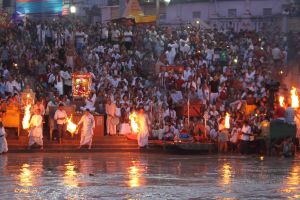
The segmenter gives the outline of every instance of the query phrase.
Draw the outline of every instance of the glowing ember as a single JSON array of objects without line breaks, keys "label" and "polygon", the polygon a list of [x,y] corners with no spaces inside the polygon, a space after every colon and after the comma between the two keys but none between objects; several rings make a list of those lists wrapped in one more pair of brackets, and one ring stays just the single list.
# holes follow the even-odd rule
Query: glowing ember
[{"label": "glowing ember", "polygon": [[298,108],[299,106],[299,100],[296,89],[295,87],[292,87],[292,89],[290,93],[291,93],[292,107],[293,108]]},{"label": "glowing ember", "polygon": [[281,107],[284,107],[284,97],[282,96],[279,97],[279,102]]},{"label": "glowing ember", "polygon": [[282,75],[283,73],[282,69],[279,73]]},{"label": "glowing ember", "polygon": [[23,129],[29,129],[30,125],[30,121],[31,115],[30,110],[31,106],[29,103],[27,106],[26,104],[24,116],[22,122]]},{"label": "glowing ember", "polygon": [[134,113],[131,113],[129,117],[131,124],[131,128],[134,133],[138,133],[139,132],[138,117],[137,113],[136,112],[132,112]]},{"label": "glowing ember", "polygon": [[263,161],[264,160],[264,156],[260,156],[260,160]]},{"label": "glowing ember", "polygon": [[77,129],[77,125],[75,124],[71,121],[72,119],[72,114],[70,118],[67,118],[67,131],[71,133],[72,135],[76,133]]},{"label": "glowing ember", "polygon": [[226,113],[225,120],[225,128],[229,129],[230,127],[230,114],[228,113]]}]

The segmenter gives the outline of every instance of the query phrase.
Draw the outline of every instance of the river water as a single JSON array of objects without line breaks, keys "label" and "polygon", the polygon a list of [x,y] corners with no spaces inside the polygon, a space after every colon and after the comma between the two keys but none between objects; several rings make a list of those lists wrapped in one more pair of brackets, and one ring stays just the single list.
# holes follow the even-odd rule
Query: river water
[{"label": "river water", "polygon": [[300,199],[300,156],[291,159],[263,157],[257,156],[181,155],[155,154],[123,153],[72,153],[68,154],[58,153],[33,153],[29,154],[8,154],[0,156],[0,200],[23,199],[66,199],[70,200],[81,199],[115,199],[178,199],[182,200],[187,199],[282,199],[290,198]]}]

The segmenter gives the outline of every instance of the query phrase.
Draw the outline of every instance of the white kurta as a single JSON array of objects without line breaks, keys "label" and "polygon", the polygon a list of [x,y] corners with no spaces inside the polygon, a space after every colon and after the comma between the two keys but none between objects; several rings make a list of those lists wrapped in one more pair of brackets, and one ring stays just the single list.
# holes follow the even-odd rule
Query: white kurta
[{"label": "white kurta", "polygon": [[92,139],[94,134],[93,130],[95,127],[95,121],[93,115],[89,114],[87,117],[87,115],[83,115],[81,118],[81,119],[78,124],[79,125],[83,124],[82,125],[81,134],[81,138],[80,145],[91,145],[92,143]]},{"label": "white kurta", "polygon": [[126,135],[131,133],[131,128],[129,123],[122,123],[120,126],[120,133],[118,134],[122,135]]},{"label": "white kurta", "polygon": [[107,127],[107,133],[113,135],[117,134],[116,133],[116,126],[113,121],[116,114],[116,105],[112,103],[113,104],[106,104],[105,109],[106,109],[107,117],[106,123]]},{"label": "white kurta", "polygon": [[137,138],[138,144],[140,147],[144,147],[148,145],[149,130],[148,128],[149,120],[147,114],[138,114],[138,116],[139,122],[138,120],[139,126],[139,130],[140,128],[138,135],[137,133]]},{"label": "white kurta", "polygon": [[4,127],[0,128],[0,154],[4,152],[7,152],[8,151],[8,147],[6,139],[6,133]]},{"label": "white kurta", "polygon": [[94,110],[95,112],[95,107],[94,107],[96,100],[96,94],[94,94],[91,99],[86,99],[85,102],[86,105],[83,107],[81,107],[81,111],[82,109],[83,111],[87,109],[88,109],[93,112]]},{"label": "white kurta", "polygon": [[59,94],[59,95],[63,95],[64,94],[63,89],[63,80],[61,76],[56,76],[55,78],[55,82],[54,86],[57,90]]},{"label": "white kurta", "polygon": [[43,146],[43,119],[41,115],[33,115],[30,121],[30,127],[32,127],[30,131],[29,138],[29,146],[33,145],[35,143],[41,146]]}]

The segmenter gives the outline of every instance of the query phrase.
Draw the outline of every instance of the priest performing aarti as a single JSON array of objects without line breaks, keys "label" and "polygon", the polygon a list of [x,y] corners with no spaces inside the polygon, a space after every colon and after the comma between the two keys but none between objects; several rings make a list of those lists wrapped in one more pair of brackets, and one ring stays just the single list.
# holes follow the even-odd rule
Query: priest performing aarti
[{"label": "priest performing aarti", "polygon": [[131,126],[133,133],[135,133],[137,135],[137,139],[139,147],[142,148],[147,147],[148,144],[149,130],[150,132],[149,128],[151,124],[151,123],[147,114],[141,106],[138,111],[139,112],[133,112],[130,116]]},{"label": "priest performing aarti", "polygon": [[82,126],[81,131],[81,137],[79,149],[83,146],[86,145],[88,145],[88,148],[91,149],[92,143],[92,141],[94,133],[93,129],[95,128],[95,120],[93,115],[91,114],[89,109],[86,109],[83,116],[81,118],[79,122],[78,121],[78,126]]},{"label": "priest performing aarti", "polygon": [[29,136],[29,145],[28,149],[29,149],[35,144],[41,147],[41,151],[43,148],[43,119],[41,115],[41,111],[38,109],[37,109],[31,119],[29,125],[30,129]]}]

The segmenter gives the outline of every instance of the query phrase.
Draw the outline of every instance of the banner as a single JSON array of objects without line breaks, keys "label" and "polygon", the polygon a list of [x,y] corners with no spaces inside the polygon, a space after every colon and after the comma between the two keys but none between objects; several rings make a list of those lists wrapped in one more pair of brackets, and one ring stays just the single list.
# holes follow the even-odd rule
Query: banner
[{"label": "banner", "polygon": [[16,11],[21,13],[24,14],[62,14],[62,0],[16,0]]}]

